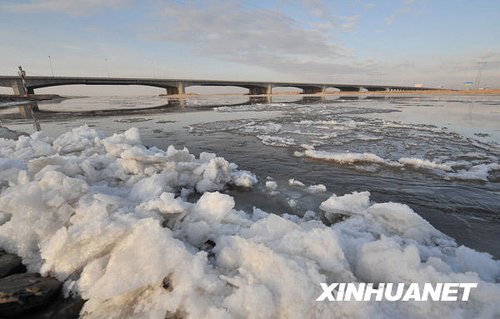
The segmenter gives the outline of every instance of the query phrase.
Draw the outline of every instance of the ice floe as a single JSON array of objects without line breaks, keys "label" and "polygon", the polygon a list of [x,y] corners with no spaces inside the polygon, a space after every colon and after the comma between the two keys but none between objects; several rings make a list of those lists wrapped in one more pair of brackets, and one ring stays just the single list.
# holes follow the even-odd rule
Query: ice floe
[{"label": "ice floe", "polygon": [[[240,121],[200,124],[193,130],[204,132],[222,131],[255,136],[265,145],[288,148],[294,156],[326,160],[337,165],[349,166],[358,170],[371,172],[386,168],[427,174],[439,179],[470,181],[499,181],[500,149],[496,143],[488,143],[463,136],[444,127],[424,124],[414,124],[362,116],[369,113],[376,114],[384,111],[363,106],[358,102],[355,106],[347,101],[334,105],[325,104],[297,104],[291,103],[284,105],[273,103],[266,110],[283,111],[279,119]],[[246,106],[234,108],[230,111],[248,110]]]}]

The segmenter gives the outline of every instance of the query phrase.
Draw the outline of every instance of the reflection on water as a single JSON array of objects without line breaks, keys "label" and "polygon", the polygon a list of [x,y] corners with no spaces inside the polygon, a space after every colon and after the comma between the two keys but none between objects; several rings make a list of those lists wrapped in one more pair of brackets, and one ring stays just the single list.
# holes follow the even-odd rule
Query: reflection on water
[{"label": "reflection on water", "polygon": [[[190,96],[182,98],[176,97],[153,97],[149,96],[127,97],[77,97],[66,99],[58,99],[47,101],[39,101],[37,106],[36,117],[42,121],[49,121],[57,119],[84,117],[121,116],[128,116],[140,114],[155,114],[168,112],[172,113],[210,110],[221,105],[231,107],[250,105],[270,104],[274,102],[281,103],[294,103],[299,104],[316,103],[337,100],[338,96],[329,97],[328,99],[324,96],[232,96]],[[15,122],[24,119],[33,120],[34,125],[40,126],[39,122],[27,107],[31,108],[31,103],[11,103],[0,106],[0,117],[6,121],[11,120]]]},{"label": "reflection on water", "polygon": [[396,121],[401,121],[414,124],[424,123],[447,128],[468,137],[500,143],[500,98],[495,96],[464,96],[459,98],[455,97],[428,97],[417,99],[410,99],[396,102],[392,101],[389,105],[380,105],[381,108],[392,108],[395,106],[401,106],[397,109],[404,111],[384,114],[383,118],[387,120]]},{"label": "reflection on water", "polygon": [[[307,184],[323,183],[327,189],[340,195],[354,191],[370,191],[374,201],[390,201],[406,203],[440,230],[468,246],[500,256],[500,170],[488,171],[485,180],[458,180],[451,177],[454,172],[466,169],[477,175],[479,171],[471,171],[471,167],[498,163],[500,136],[500,97],[492,96],[472,97],[452,96],[350,96],[332,95],[318,96],[281,95],[257,96],[189,96],[185,98],[155,97],[85,97],[39,103],[40,112],[34,112],[35,118],[23,119],[17,107],[0,109],[1,123],[11,129],[33,132],[32,124],[35,119],[48,134],[56,136],[84,123],[110,134],[134,126],[139,128],[144,144],[165,148],[172,143],[178,147],[186,146],[192,153],[213,152],[257,174],[262,182],[270,175],[279,185],[279,194],[270,196],[262,185],[252,192],[229,190],[243,210],[255,206],[277,213],[287,212],[301,215],[308,210],[317,210],[319,204],[329,194],[309,194],[288,186],[288,178],[295,178]],[[293,156],[304,152],[306,146],[321,151],[351,153],[372,153],[382,158],[382,162],[363,162],[350,164]],[[405,166],[393,166],[403,157],[433,160],[434,162],[420,162],[421,167]],[[293,209],[288,204],[290,198],[300,203]]]},{"label": "reflection on water", "polygon": [[38,105],[36,101],[30,101],[28,102],[16,103],[13,105],[8,105],[8,107],[12,107],[17,109],[19,117],[32,121],[34,130],[36,131],[40,131],[41,127],[39,122],[37,118],[39,111]]}]

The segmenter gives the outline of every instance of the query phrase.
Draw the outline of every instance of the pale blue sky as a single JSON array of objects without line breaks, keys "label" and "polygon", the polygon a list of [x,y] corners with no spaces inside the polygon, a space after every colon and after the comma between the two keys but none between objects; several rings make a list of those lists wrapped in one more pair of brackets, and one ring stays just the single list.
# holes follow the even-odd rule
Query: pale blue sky
[{"label": "pale blue sky", "polygon": [[48,56],[51,55],[55,75],[96,76],[125,76],[286,81],[316,81],[350,83],[422,84],[430,86],[461,87],[464,81],[474,81],[478,70],[478,62],[483,62],[482,86],[500,86],[500,1],[434,1],[430,0],[354,1],[288,0],[252,1],[72,0],[0,0],[0,34],[2,41],[0,53],[0,74],[15,74],[17,65],[21,65],[32,75],[47,75],[51,73]]}]

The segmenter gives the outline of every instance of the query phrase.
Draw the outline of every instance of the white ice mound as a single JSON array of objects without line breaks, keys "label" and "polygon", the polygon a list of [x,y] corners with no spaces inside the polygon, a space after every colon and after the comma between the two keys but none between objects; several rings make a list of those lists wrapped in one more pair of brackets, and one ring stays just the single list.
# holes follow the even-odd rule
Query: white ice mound
[{"label": "white ice mound", "polygon": [[326,160],[336,162],[342,164],[352,164],[360,162],[379,163],[383,164],[387,162],[382,158],[374,154],[370,153],[336,153],[324,151],[312,150],[308,149],[304,152],[306,156],[313,158]]},{"label": "white ice mound", "polygon": [[339,197],[334,194],[327,200],[320,205],[321,210],[325,211],[325,217],[332,221],[333,215],[336,214],[341,214],[348,215],[364,213],[369,205],[369,199],[370,193],[365,191],[366,192],[353,192],[352,194],[348,194]]},{"label": "white ice mound", "polygon": [[[346,152],[342,153],[316,150],[314,149],[307,149],[303,152],[295,152],[295,156],[300,157],[304,156],[308,157],[337,163],[342,165],[373,164],[396,168],[411,168],[417,170],[422,170],[449,179],[488,181],[493,173],[500,170],[500,164],[495,162],[472,165],[466,162],[448,162],[442,163],[425,159],[417,158],[402,157],[397,160],[384,159],[377,155],[372,153],[362,153]],[[466,168],[459,169],[464,163]],[[498,160],[495,156],[492,160]]]},{"label": "white ice mound", "polygon": [[247,171],[238,170],[237,166],[214,154],[202,153],[198,159],[186,149],[178,150],[171,146],[166,152],[155,148],[146,148],[141,142],[138,130],[133,128],[123,133],[106,137],[101,133],[86,126],[82,126],[62,135],[53,141],[42,133],[36,133],[31,136],[21,136],[17,141],[0,138],[0,178],[11,186],[1,192],[0,205],[4,213],[19,212],[12,215],[11,222],[4,225],[0,237],[5,248],[15,251],[37,268],[40,262],[37,243],[57,231],[60,220],[66,224],[83,202],[78,200],[92,201],[97,200],[111,201],[108,205],[115,207],[125,202],[131,205],[138,205],[158,197],[165,192],[172,192],[184,189],[192,189],[201,192],[221,190],[229,184],[250,187],[257,182],[255,175]]},{"label": "white ice mound", "polygon": [[[500,264],[489,255],[461,246],[435,229],[406,205],[391,203],[372,203],[367,192],[330,197],[320,208],[331,215],[342,214],[349,217],[328,227],[312,211],[303,217],[269,214],[259,209],[249,212],[237,211],[232,196],[216,192],[229,183],[235,183],[235,175],[251,185],[255,178],[252,173],[239,171],[222,158],[206,153],[197,158],[186,150],[145,148],[136,129],[109,137],[83,126],[52,141],[40,135],[16,141],[0,139],[0,163],[3,169],[0,182],[9,184],[0,191],[0,247],[20,255],[30,270],[52,275],[65,281],[66,292],[79,293],[86,301],[80,316],[90,318],[338,318],[495,318],[500,312],[500,286],[497,282],[500,275]],[[322,291],[319,282],[354,282],[478,282],[478,288],[472,291],[468,302],[316,302]],[[187,202],[188,189],[204,192],[197,202]]]}]

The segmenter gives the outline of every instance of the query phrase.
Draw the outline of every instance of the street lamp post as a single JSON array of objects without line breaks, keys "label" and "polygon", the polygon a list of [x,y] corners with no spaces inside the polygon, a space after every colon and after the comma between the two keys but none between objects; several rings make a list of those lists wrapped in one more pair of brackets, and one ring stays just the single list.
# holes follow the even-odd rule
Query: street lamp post
[{"label": "street lamp post", "polygon": [[52,64],[51,56],[49,55],[48,57],[51,70],[52,77],[54,77],[53,65]]}]

